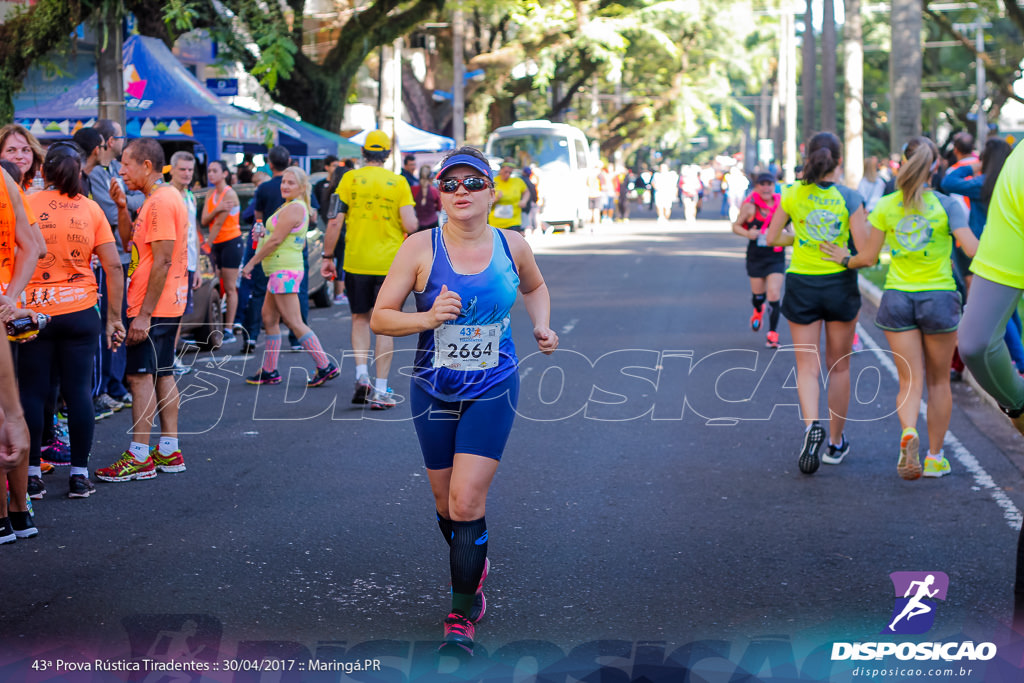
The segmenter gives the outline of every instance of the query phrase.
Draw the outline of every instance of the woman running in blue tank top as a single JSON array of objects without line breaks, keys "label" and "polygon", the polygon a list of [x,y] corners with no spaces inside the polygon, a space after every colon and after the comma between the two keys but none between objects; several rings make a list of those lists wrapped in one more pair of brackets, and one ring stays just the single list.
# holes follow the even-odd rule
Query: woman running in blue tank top
[{"label": "woman running in blue tank top", "polygon": [[[370,325],[375,333],[397,337],[419,333],[419,343],[409,400],[436,507],[438,525],[449,547],[453,606],[444,621],[443,647],[472,654],[476,624],[487,610],[482,588],[488,570],[485,513],[486,498],[515,417],[519,386],[518,363],[510,329],[510,310],[521,291],[540,352],[551,355],[558,347],[558,337],[549,327],[550,295],[529,246],[520,234],[491,227],[486,221],[495,196],[492,172],[486,157],[472,147],[460,147],[445,158],[437,177],[443,207],[449,220],[442,227],[409,236],[399,251],[378,296]],[[408,294],[415,293],[417,313],[401,311]]]}]

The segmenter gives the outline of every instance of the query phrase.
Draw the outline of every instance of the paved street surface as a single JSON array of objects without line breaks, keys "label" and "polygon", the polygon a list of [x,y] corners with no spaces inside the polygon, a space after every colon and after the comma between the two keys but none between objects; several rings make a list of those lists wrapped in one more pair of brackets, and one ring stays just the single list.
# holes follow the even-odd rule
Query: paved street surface
[{"label": "paved street surface", "polygon": [[[486,585],[488,614],[477,630],[478,655],[468,662],[433,655],[448,605],[448,565],[407,404],[382,414],[353,406],[348,308],[313,309],[310,323],[342,364],[342,377],[319,389],[304,390],[309,358],[299,353],[283,355],[284,385],[257,388],[243,383],[258,361],[223,351],[191,358],[194,371],[183,378],[182,443],[188,471],[141,482],[100,483],[88,500],[65,499],[66,469],[45,478],[49,494],[35,505],[39,537],[0,548],[0,681],[338,681],[504,680],[677,681],[784,680],[864,681],[858,666],[893,670],[872,680],[1020,681],[1021,646],[1009,633],[1017,531],[1024,502],[1024,440],[965,384],[958,384],[947,446],[954,473],[944,479],[907,482],[897,477],[896,379],[870,303],[861,312],[863,351],[854,357],[855,397],[847,432],[854,448],[844,463],[806,477],[795,467],[801,440],[792,349],[771,350],[749,329],[750,295],[743,264],[744,245],[717,216],[661,224],[640,210],[629,224],[602,224],[591,232],[543,236],[532,241],[550,289],[561,350],[552,357],[537,356],[525,310],[518,304],[512,321],[523,366],[520,413],[487,505],[491,573]],[[987,661],[832,660],[834,642],[993,642],[998,652]],[[910,635],[881,635],[894,616],[894,572],[928,572],[948,575],[948,592],[934,603],[932,628]],[[108,465],[127,445],[128,411],[98,423],[92,468]],[[98,671],[96,659],[124,669],[144,660],[208,665],[206,673]],[[399,340],[397,366],[411,366],[413,339]],[[408,378],[392,376],[395,393],[407,395]],[[332,663],[335,671],[313,673],[318,663]],[[357,671],[367,659],[382,671]],[[781,342],[791,342],[783,320]]]}]

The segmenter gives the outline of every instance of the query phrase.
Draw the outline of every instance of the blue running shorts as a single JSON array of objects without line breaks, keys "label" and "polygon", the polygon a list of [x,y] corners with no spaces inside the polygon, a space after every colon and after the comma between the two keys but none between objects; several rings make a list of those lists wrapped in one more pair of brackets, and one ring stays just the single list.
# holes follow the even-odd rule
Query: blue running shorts
[{"label": "blue running shorts", "polygon": [[411,381],[410,402],[415,426],[426,468],[434,471],[453,467],[454,453],[465,453],[500,460],[515,418],[519,391],[519,373],[514,373],[477,399],[450,402],[436,398],[421,388],[415,378]]}]

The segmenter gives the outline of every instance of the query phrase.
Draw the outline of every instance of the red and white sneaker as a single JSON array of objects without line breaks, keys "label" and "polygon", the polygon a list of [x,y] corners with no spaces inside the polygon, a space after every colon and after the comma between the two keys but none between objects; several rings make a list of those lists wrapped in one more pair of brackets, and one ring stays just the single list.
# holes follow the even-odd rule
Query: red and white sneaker
[{"label": "red and white sneaker", "polygon": [[169,455],[164,455],[160,452],[158,447],[152,447],[150,450],[150,455],[157,470],[161,472],[170,473],[177,473],[185,471],[186,469],[180,449]]},{"label": "red and white sneaker", "polygon": [[140,480],[153,478],[157,476],[157,471],[152,457],[148,457],[145,461],[139,463],[129,451],[125,451],[117,462],[108,467],[97,469],[94,474],[99,480],[110,482],[121,482],[136,479]]},{"label": "red and white sneaker", "polygon": [[769,331],[766,336],[766,347],[775,349],[779,348],[779,334],[775,331]]}]

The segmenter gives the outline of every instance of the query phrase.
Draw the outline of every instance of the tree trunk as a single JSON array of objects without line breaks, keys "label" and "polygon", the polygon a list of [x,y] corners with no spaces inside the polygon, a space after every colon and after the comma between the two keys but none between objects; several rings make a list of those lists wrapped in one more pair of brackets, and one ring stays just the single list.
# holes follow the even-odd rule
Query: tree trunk
[{"label": "tree trunk", "polygon": [[893,0],[891,12],[891,49],[889,59],[890,83],[890,150],[899,150],[911,138],[921,134],[921,103],[922,59],[921,49],[923,20],[921,0]]},{"label": "tree trunk", "polygon": [[97,26],[100,39],[96,47],[96,58],[98,94],[99,105],[97,114],[100,119],[107,119],[117,122],[124,131],[126,124],[126,112],[123,77],[123,55],[122,22],[123,8],[118,0],[104,4],[103,16],[98,17]]},{"label": "tree trunk", "polygon": [[863,80],[863,42],[860,0],[845,0],[845,15],[843,53],[845,91],[844,95],[844,132],[845,184],[850,187],[855,187],[862,176],[864,153],[863,135],[864,131],[863,106],[864,85]]},{"label": "tree trunk", "polygon": [[814,34],[812,5],[811,0],[806,0],[806,9],[804,17],[804,25],[802,55],[802,70],[801,77],[803,116],[802,139],[805,143],[816,132],[817,121],[815,101],[817,96],[816,87],[816,43]]},{"label": "tree trunk", "polygon": [[409,122],[416,127],[429,132],[437,132],[430,100],[431,94],[419,80],[415,77],[411,63],[407,60],[403,60],[402,71],[402,94],[405,110],[409,117]]},{"label": "tree trunk", "polygon": [[821,45],[821,78],[822,82],[821,109],[821,130],[837,131],[836,108],[836,72],[837,42],[834,9],[834,0],[823,0],[823,23]]}]

